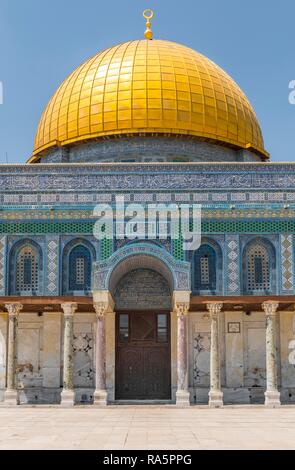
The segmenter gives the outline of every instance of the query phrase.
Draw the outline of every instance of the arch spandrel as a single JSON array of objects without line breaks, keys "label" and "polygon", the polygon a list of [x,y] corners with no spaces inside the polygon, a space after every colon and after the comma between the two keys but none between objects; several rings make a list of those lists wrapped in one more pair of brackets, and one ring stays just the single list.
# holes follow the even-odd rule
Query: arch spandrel
[{"label": "arch spandrel", "polygon": [[164,249],[153,244],[143,242],[129,245],[122,248],[112,255],[107,261],[94,263],[93,276],[93,291],[107,291],[112,292],[117,284],[124,275],[133,270],[142,268],[154,270],[163,276],[166,280],[170,288],[171,292],[178,291],[191,291],[190,263],[182,261],[175,260],[172,255]]}]

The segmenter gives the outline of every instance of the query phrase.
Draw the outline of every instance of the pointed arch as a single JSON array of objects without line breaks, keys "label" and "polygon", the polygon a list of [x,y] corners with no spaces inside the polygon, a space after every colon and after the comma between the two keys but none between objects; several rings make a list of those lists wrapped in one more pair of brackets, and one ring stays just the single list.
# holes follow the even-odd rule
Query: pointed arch
[{"label": "pointed arch", "polygon": [[10,267],[9,290],[10,295],[40,295],[42,292],[43,270],[43,261],[42,250],[38,243],[30,239],[24,239],[16,243],[12,248],[10,252],[9,263]]},{"label": "pointed arch", "polygon": [[273,244],[265,238],[257,237],[250,241],[245,247],[243,253],[243,287],[244,293],[251,295],[260,294],[267,294],[276,293],[276,253]]},{"label": "pointed arch", "polygon": [[203,238],[202,243],[198,250],[195,251],[192,256],[192,281],[194,294],[207,293],[214,294],[222,292],[222,251],[219,245],[214,240],[207,238]]},{"label": "pointed arch", "polygon": [[72,295],[76,292],[86,294],[91,292],[92,265],[95,260],[95,250],[92,244],[88,240],[79,238],[73,240],[66,245],[63,251],[63,258],[62,267],[63,271],[62,282],[62,289],[63,295]]}]

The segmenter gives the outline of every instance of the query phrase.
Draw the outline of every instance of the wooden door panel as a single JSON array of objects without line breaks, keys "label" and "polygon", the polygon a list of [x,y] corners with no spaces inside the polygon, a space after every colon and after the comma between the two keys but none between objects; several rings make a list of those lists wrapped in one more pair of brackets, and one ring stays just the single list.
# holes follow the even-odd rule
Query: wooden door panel
[{"label": "wooden door panel", "polygon": [[117,393],[120,398],[135,399],[144,395],[144,384],[143,380],[144,378],[143,363],[144,359],[143,354],[143,349],[136,347],[127,347],[118,349],[117,378]]},{"label": "wooden door panel", "polygon": [[[163,341],[163,335],[157,337],[157,313],[153,312],[140,312],[138,313],[129,313],[129,328],[128,339],[126,342],[126,335],[120,335],[120,313],[117,314],[116,355],[116,399],[134,400],[165,399],[171,399],[171,372],[170,349],[170,333],[169,314],[167,314],[167,342]],[[126,327],[126,311],[124,314]]]},{"label": "wooden door panel", "polygon": [[167,348],[160,348],[145,348],[144,353],[144,373],[145,395],[151,399],[155,398],[162,399],[166,399],[170,397],[170,360]]},{"label": "wooden door panel", "polygon": [[147,314],[143,313],[141,314],[131,315],[131,340],[138,342],[155,341],[155,321],[154,314],[147,313]]}]

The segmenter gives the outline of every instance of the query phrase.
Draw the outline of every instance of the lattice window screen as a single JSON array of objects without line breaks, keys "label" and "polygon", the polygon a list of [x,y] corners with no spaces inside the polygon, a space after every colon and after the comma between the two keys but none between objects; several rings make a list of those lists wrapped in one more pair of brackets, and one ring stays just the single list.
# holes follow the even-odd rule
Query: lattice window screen
[{"label": "lattice window screen", "polygon": [[84,285],[85,281],[85,258],[81,257],[77,257],[76,260],[76,280],[77,284]]},{"label": "lattice window screen", "polygon": [[270,269],[270,265],[269,254],[267,248],[260,243],[255,243],[248,249],[247,254],[247,287],[248,291],[269,291],[271,288]]},{"label": "lattice window screen", "polygon": [[92,260],[90,252],[87,247],[81,245],[74,247],[70,254],[69,263],[69,291],[89,291],[91,288],[91,268]]},{"label": "lattice window screen", "polygon": [[201,279],[201,283],[204,284],[209,284],[210,280],[209,267],[209,260],[208,256],[205,256],[200,258],[200,265]]},{"label": "lattice window screen", "polygon": [[38,259],[38,255],[33,247],[27,246],[22,248],[17,257],[16,264],[16,290],[19,292],[25,292],[38,291],[38,282],[39,284],[38,271],[39,266]]},{"label": "lattice window screen", "polygon": [[194,274],[193,278],[194,280],[194,290],[197,291],[201,290],[216,291],[216,267],[217,259],[215,250],[211,246],[207,245],[202,245],[194,254],[193,264]]}]

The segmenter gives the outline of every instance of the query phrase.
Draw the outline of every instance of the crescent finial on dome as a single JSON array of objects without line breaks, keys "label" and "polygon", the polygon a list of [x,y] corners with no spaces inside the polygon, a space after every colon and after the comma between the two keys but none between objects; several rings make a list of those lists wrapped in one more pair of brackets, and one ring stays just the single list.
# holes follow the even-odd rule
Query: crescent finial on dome
[{"label": "crescent finial on dome", "polygon": [[146,9],[145,11],[144,9],[143,15],[146,20],[146,30],[144,35],[146,39],[151,40],[153,39],[153,33],[151,29],[151,21],[154,17],[154,11],[150,9]]}]

